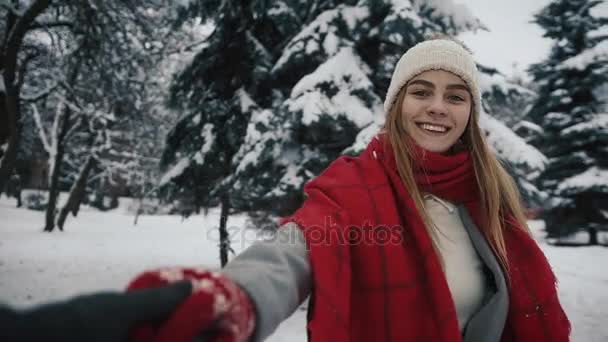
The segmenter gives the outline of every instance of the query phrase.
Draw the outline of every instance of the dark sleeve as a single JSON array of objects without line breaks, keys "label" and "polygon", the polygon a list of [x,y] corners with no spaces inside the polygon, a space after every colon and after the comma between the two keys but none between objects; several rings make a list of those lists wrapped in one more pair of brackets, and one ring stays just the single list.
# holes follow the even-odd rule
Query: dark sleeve
[{"label": "dark sleeve", "polygon": [[312,276],[304,237],[298,226],[294,223],[287,223],[279,229],[275,237],[269,240],[256,242],[224,267],[223,272],[243,288],[249,295],[253,302],[256,309],[256,328],[252,341],[261,341],[273,333],[279,324],[291,315],[306,298],[310,294],[312,283]]},{"label": "dark sleeve", "polygon": [[0,341],[62,341],[66,342],[77,341],[106,341],[111,342],[126,341],[130,328],[135,324],[146,321],[157,321],[165,319],[191,292],[192,288],[190,282],[179,282],[164,287],[144,289],[124,293],[120,292],[102,292],[83,295],[63,301],[54,302],[23,310],[16,310],[7,306],[0,306]]}]

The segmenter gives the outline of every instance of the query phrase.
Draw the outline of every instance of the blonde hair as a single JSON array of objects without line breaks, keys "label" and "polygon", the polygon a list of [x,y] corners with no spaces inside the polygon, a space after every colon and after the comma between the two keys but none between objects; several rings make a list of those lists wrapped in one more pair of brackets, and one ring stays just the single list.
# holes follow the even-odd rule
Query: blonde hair
[{"label": "blonde hair", "polygon": [[[485,141],[483,133],[479,125],[479,112],[472,107],[471,115],[464,133],[461,138],[463,147],[469,150],[472,158],[473,167],[479,190],[483,224],[479,228],[491,247],[503,269],[508,272],[508,258],[504,235],[505,230],[511,226],[505,221],[509,215],[514,219],[517,227],[529,232],[524,214],[518,189],[514,181],[488,147]],[[399,92],[395,103],[388,113],[383,130],[386,134],[394,152],[399,175],[412,198],[429,234],[432,238],[433,245],[437,251],[436,237],[438,232],[432,223],[425,208],[422,194],[415,180],[412,167],[413,151],[406,138],[408,135],[402,119],[401,110],[405,96],[407,84]]]}]

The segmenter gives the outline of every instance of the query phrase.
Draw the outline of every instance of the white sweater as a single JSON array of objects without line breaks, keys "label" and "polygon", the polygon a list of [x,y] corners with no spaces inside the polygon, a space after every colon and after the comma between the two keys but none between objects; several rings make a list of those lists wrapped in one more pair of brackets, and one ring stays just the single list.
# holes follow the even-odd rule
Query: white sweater
[{"label": "white sweater", "polygon": [[448,202],[431,195],[424,195],[425,206],[429,216],[438,230],[437,238],[438,248],[442,258],[446,277],[457,312],[460,330],[462,332],[471,318],[479,309],[482,305],[488,286],[483,269],[484,265],[473,245],[456,207]]}]

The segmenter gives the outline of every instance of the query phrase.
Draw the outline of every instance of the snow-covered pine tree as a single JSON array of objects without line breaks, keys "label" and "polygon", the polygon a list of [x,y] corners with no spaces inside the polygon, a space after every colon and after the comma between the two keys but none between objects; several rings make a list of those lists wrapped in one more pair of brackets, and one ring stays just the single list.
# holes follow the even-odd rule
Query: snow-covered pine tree
[{"label": "snow-covered pine tree", "polygon": [[[259,121],[251,122],[246,141],[238,155],[242,160],[234,176],[235,190],[245,202],[262,202],[276,214],[285,215],[298,207],[302,199],[300,190],[305,182],[321,171],[334,159],[344,153],[355,154],[361,151],[383,124],[382,99],[388,85],[393,67],[403,52],[432,33],[439,32],[455,35],[462,31],[484,27],[465,8],[450,2],[421,2],[361,1],[354,5],[343,4],[324,10],[287,42],[272,70],[280,95],[273,105],[273,116],[263,111]],[[544,166],[544,156],[495,119],[483,116],[482,123],[501,159],[509,163],[526,199],[533,201],[539,198],[538,190],[532,185],[530,176],[538,173]],[[490,104],[489,108],[492,112],[515,99],[522,102],[531,92],[505,80],[503,76],[487,68],[481,68],[484,73],[483,81],[484,99]]]},{"label": "snow-covered pine tree", "polygon": [[529,71],[538,87],[539,95],[529,114],[531,119],[544,129],[534,142],[549,159],[549,164],[540,177],[540,186],[551,196],[543,213],[549,237],[558,237],[584,230],[589,231],[590,244],[597,244],[597,230],[608,230],[608,115],[596,91],[606,87],[608,80],[608,22],[606,2],[595,0],[554,0],[535,14],[535,22],[545,30],[544,36],[555,40],[547,60],[531,66]]},{"label": "snow-covered pine tree", "polygon": [[[523,85],[514,82],[496,69],[478,64],[480,72],[480,85],[482,93],[483,110],[481,118],[481,126],[485,131],[489,143],[515,179],[518,185],[525,205],[529,208],[538,208],[546,197],[535,185],[535,180],[546,166],[547,160],[543,154],[512,131],[524,125],[522,119],[533,101],[536,97],[536,93]],[[531,130],[532,123],[527,123],[527,128]]]},{"label": "snow-covered pine tree", "polygon": [[257,29],[264,30],[264,21],[254,21],[262,16],[266,9],[262,5],[266,2],[244,1],[232,1],[212,2],[201,1],[190,3],[184,20],[197,16],[205,20],[215,13],[213,32],[206,41],[206,45],[174,79],[169,100],[170,107],[184,114],[168,135],[161,163],[167,170],[161,181],[172,190],[172,197],[190,195],[195,207],[219,203],[221,207],[219,227],[221,266],[227,264],[230,245],[226,224],[228,217],[233,210],[230,190],[231,186],[229,177],[237,167],[234,158],[244,140],[248,124],[255,107],[250,94],[264,100],[268,91],[267,82],[271,65],[271,54],[255,35]]},{"label": "snow-covered pine tree", "polygon": [[[270,57],[270,74],[263,85],[273,90],[252,91],[248,85],[239,90],[241,103],[246,103],[250,114],[241,145],[231,161],[236,166],[222,184],[230,186],[231,205],[242,210],[265,210],[277,215],[288,215],[301,204],[303,184],[321,171],[333,160],[343,153],[358,153],[383,124],[382,100],[389,83],[393,67],[403,52],[429,35],[440,31],[454,36],[460,32],[484,27],[466,8],[449,1],[350,1],[338,3],[331,1],[276,1],[254,20],[250,31],[265,48]],[[209,189],[200,187],[206,183],[196,179],[212,172],[195,161],[202,145],[201,131],[207,117],[194,117],[182,119],[170,137],[191,137],[192,144],[177,155],[174,149],[169,149],[171,167],[163,180],[175,179],[178,191],[192,191],[207,196]],[[484,121],[492,141],[501,147],[498,152],[518,166],[527,165],[534,169],[542,165],[542,155],[528,145],[496,120],[489,117]],[[215,80],[199,78],[196,85],[182,88],[185,94],[202,94]],[[195,63],[210,63],[201,57]],[[190,143],[184,138],[182,146]],[[202,103],[195,108],[206,108]]]},{"label": "snow-covered pine tree", "polygon": [[[250,124],[246,141],[238,155],[242,159],[233,177],[235,190],[245,202],[263,203],[265,209],[279,215],[286,215],[298,207],[303,199],[301,192],[304,183],[319,173],[332,161],[343,153],[358,152],[352,148],[365,127],[372,136],[383,121],[382,98],[391,76],[393,66],[404,51],[431,33],[440,31],[455,34],[466,28],[480,27],[479,22],[458,6],[459,14],[445,12],[454,5],[450,2],[430,7],[422,2],[398,1],[352,1],[339,4],[319,1],[323,6],[316,16],[308,16],[308,21],[286,41],[277,55],[271,72],[274,80],[273,88],[278,90],[271,107],[272,116],[260,108],[259,120]],[[285,13],[298,13],[286,2],[271,12],[287,17]]]}]

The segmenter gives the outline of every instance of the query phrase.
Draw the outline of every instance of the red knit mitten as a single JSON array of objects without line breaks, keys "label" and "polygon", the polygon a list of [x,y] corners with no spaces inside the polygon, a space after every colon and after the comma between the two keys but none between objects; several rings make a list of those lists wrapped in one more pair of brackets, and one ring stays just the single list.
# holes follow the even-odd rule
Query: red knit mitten
[{"label": "red knit mitten", "polygon": [[255,312],[251,301],[247,294],[237,285],[219,272],[188,268],[168,268],[143,273],[134,279],[128,286],[128,291],[145,288],[158,287],[179,281],[188,280],[192,285],[192,294],[181,303],[165,321],[158,324],[149,323],[141,324],[133,329],[130,336],[130,341],[180,342],[191,341],[196,337],[203,337],[204,341],[225,342],[236,342],[247,341],[253,332],[255,324]]}]

